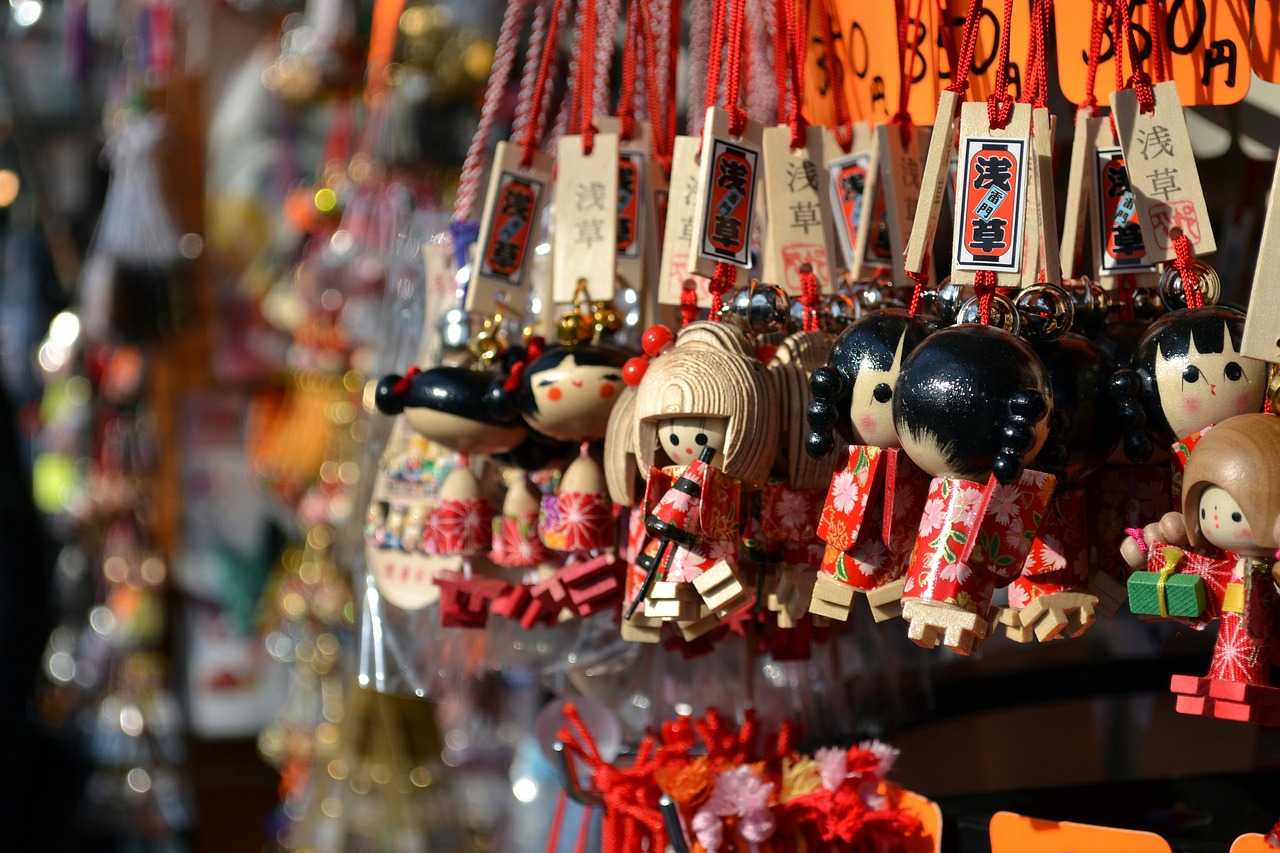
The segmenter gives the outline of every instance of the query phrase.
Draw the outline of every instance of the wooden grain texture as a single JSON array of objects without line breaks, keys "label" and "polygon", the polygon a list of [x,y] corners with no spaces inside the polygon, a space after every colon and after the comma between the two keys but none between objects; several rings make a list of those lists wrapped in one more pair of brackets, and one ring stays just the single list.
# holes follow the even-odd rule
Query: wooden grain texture
[{"label": "wooden grain texture", "polygon": [[637,426],[634,415],[635,409],[636,388],[628,385],[620,394],[611,412],[605,436],[603,465],[609,496],[615,505],[630,507],[636,505],[637,485],[640,473],[637,468]]},{"label": "wooden grain texture", "polygon": [[[703,237],[705,225],[710,218],[709,211],[714,198],[713,153],[718,141],[745,150],[748,159],[755,159],[755,172],[748,184],[748,231],[752,228],[759,209],[759,184],[763,179],[762,128],[759,122],[747,119],[741,136],[735,137],[729,132],[729,112],[714,105],[707,110],[702,141],[702,151],[699,167],[698,195],[693,224],[692,240],[690,246],[691,268],[700,275],[711,277],[720,259],[706,252]],[[736,285],[746,284],[751,265],[749,258],[744,262],[732,262],[737,270]],[[750,244],[750,233],[743,235]]]},{"label": "wooden grain texture", "polygon": [[819,489],[828,486],[835,471],[838,454],[829,454],[825,459],[814,459],[804,448],[807,431],[807,408],[814,398],[808,381],[812,371],[823,365],[835,337],[826,332],[798,332],[790,335],[781,343],[769,365],[769,375],[773,383],[774,392],[782,407],[780,420],[782,429],[780,452],[786,465],[788,480],[794,489]]},{"label": "wooden grain texture", "polygon": [[[653,181],[659,180],[665,190],[665,180],[651,157],[651,126],[647,120],[633,121],[633,131],[630,139],[622,140],[620,133],[620,119],[607,116],[595,118],[594,123],[600,133],[619,135],[620,169],[623,160],[630,159],[636,165],[639,176],[639,183],[636,190],[639,200],[632,247],[625,250],[618,237],[616,268],[618,287],[633,287],[641,296],[642,312],[651,314],[653,310],[644,308],[645,296],[656,296],[656,292],[647,285],[648,273],[657,262],[654,253],[656,223]],[[618,207],[621,219],[623,203],[620,195]],[[622,192],[621,179],[618,192]]]},{"label": "wooden grain texture", "polygon": [[930,140],[916,209],[905,253],[905,270],[919,271],[923,269],[926,255],[931,253],[948,177],[950,161],[954,147],[961,96],[944,89],[939,98],[933,132]]},{"label": "wooden grain texture", "polygon": [[787,125],[763,128],[762,143],[765,183],[764,200],[766,235],[762,264],[763,281],[782,286],[790,296],[801,294],[800,270],[801,264],[810,264],[823,292],[832,290],[834,247],[831,240],[833,224],[828,172],[824,165],[824,128],[808,126],[804,148],[791,148],[791,130]]},{"label": "wooden grain texture", "polygon": [[[762,366],[753,356],[744,355],[742,349],[751,347],[744,333],[728,324],[702,321],[683,328],[672,350],[652,360],[637,390],[634,413],[638,424],[637,458],[641,472],[647,472],[656,459],[658,421],[681,416],[723,417],[729,420],[722,472],[752,489],[764,485],[776,458],[781,429],[779,410]],[[720,340],[727,336],[733,344]]]},{"label": "wooden grain texture", "polygon": [[584,283],[592,300],[612,299],[616,289],[617,258],[616,253],[619,142],[617,134],[599,133],[594,136],[592,151],[586,154],[581,135],[567,135],[559,141],[555,181],[552,234],[552,293],[555,303],[566,303],[574,300],[579,283]]},{"label": "wooden grain texture", "polygon": [[[538,234],[541,212],[551,188],[552,160],[541,152],[535,152],[530,169],[520,169],[521,152],[519,146],[501,140],[496,148],[482,214],[477,249],[477,258],[467,289],[465,307],[467,311],[491,312],[497,300],[504,300],[508,306],[524,306],[529,271]],[[523,261],[518,275],[501,275],[490,269],[485,260],[491,242],[499,192],[504,180],[504,173],[518,174],[541,187],[536,203],[530,213],[532,222]]]},{"label": "wooden grain texture", "polygon": [[1055,122],[1047,109],[1037,108],[1032,111],[1032,150],[1035,166],[1036,184],[1038,188],[1036,218],[1040,257],[1045,275],[1045,281],[1050,284],[1060,284],[1062,279],[1057,221],[1057,210],[1054,180],[1053,145]]},{"label": "wooden grain texture", "polygon": [[698,186],[701,165],[698,155],[702,140],[691,136],[677,136],[673,143],[672,165],[667,202],[666,226],[662,236],[661,257],[658,274],[658,305],[681,305],[681,295],[684,282],[692,277],[697,284],[698,302],[700,308],[710,306],[710,296],[706,277],[695,276],[690,254],[697,214]]},{"label": "wooden grain texture", "polygon": [[1076,279],[1080,274],[1078,264],[1081,259],[1085,232],[1090,219],[1089,213],[1093,190],[1092,170],[1093,132],[1095,125],[1102,120],[1095,118],[1093,107],[1080,107],[1075,116],[1071,155],[1069,162],[1060,253],[1060,271],[1064,279]]},{"label": "wooden grain texture", "polygon": [[[1273,180],[1263,227],[1240,353],[1252,358],[1275,362],[1280,360],[1280,190],[1280,185]],[[1280,159],[1278,159],[1275,174],[1280,178]]]},{"label": "wooden grain texture", "polygon": [[868,163],[862,202],[862,211],[854,241],[855,259],[851,271],[855,277],[867,275],[878,265],[872,259],[872,233],[877,224],[877,214],[879,197],[883,191],[882,184],[881,162],[884,157],[883,141],[879,133],[873,131],[870,138]]},{"label": "wooden grain texture", "polygon": [[1187,235],[1197,256],[1210,254],[1216,250],[1216,243],[1187,128],[1184,110],[1179,100],[1175,82],[1154,85],[1155,106],[1151,113],[1141,113],[1136,93],[1128,88],[1111,95],[1112,113],[1123,150],[1130,183],[1136,202],[1148,262],[1166,262],[1174,259],[1173,237],[1177,228]]},{"label": "wooden grain texture", "polygon": [[964,158],[968,139],[985,138],[1015,141],[1021,140],[1024,144],[1021,165],[1012,190],[1015,198],[1014,220],[1010,221],[1007,239],[1016,246],[1015,268],[1010,271],[996,271],[997,286],[1015,288],[1022,284],[1022,267],[1028,263],[1034,263],[1034,258],[1027,258],[1018,244],[1024,229],[1035,225],[1027,221],[1028,205],[1025,200],[1028,194],[1032,155],[1030,142],[1032,110],[1029,104],[1014,104],[1006,128],[991,129],[986,103],[965,103],[961,109],[960,130],[960,158],[953,221],[955,225],[952,252],[952,284],[970,285],[974,282],[975,269],[958,269],[960,244],[968,216],[964,209],[966,194],[960,183],[968,180],[968,164]]},{"label": "wooden grain texture", "polygon": [[905,136],[898,125],[886,124],[875,128],[880,150],[879,173],[879,185],[884,196],[891,255],[895,261],[891,266],[891,274],[896,284],[909,285],[902,262],[910,236],[922,191],[924,165],[922,152],[928,148],[930,133],[929,127],[913,127]]}]

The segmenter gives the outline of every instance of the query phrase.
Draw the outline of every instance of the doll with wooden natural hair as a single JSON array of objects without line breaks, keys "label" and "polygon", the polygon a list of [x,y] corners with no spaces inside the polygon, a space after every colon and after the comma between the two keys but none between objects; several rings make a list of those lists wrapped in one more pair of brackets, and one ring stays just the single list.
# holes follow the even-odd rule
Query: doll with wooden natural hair
[{"label": "doll with wooden natural hair", "polygon": [[[806,614],[822,560],[823,544],[815,533],[835,463],[834,458],[816,459],[805,451],[807,428],[803,417],[813,398],[809,383],[811,372],[822,367],[834,337],[823,331],[799,331],[782,339],[768,365],[768,373],[779,408],[781,433],[779,451],[772,474],[759,495],[758,505],[749,522],[753,529],[743,540],[744,558],[754,553],[761,571],[776,569],[776,576],[763,578],[756,588],[773,591],[768,595],[769,609],[776,612],[778,628],[796,629]],[[786,653],[780,644],[794,638],[774,632],[774,649]]]},{"label": "doll with wooden natural hair", "polygon": [[[1226,419],[1204,433],[1188,458],[1183,483],[1182,512],[1169,512],[1160,521],[1134,531],[1121,548],[1125,559],[1136,571],[1129,579],[1130,604],[1135,613],[1172,619],[1200,630],[1217,618],[1219,630],[1208,677],[1175,675],[1171,682],[1179,712],[1280,726],[1280,690],[1271,685],[1270,668],[1276,651],[1274,629],[1280,564],[1275,562],[1280,544],[1280,490],[1274,486],[1280,477],[1280,417],[1270,414],[1245,414]],[[1190,550],[1185,546],[1212,553],[1208,556]]]},{"label": "doll with wooden natural hair", "polygon": [[919,521],[915,546],[903,586],[903,618],[910,623],[908,637],[925,648],[942,644],[963,655],[975,651],[991,631],[994,590],[1012,582],[1020,574],[1056,484],[1053,475],[1024,468],[1046,442],[1051,409],[1050,380],[1040,359],[1025,341],[994,326],[965,324],[934,333],[905,358],[893,392],[894,423],[905,453],[932,479]]},{"label": "doll with wooden natural hair", "polygon": [[645,349],[652,359],[643,371],[627,371],[637,388],[633,414],[637,465],[647,484],[642,505],[648,539],[636,561],[646,577],[623,611],[628,618],[642,607],[646,616],[679,623],[687,639],[697,637],[754,600],[738,577],[739,502],[742,489],[759,489],[766,481],[778,448],[777,414],[763,367],[755,357],[746,334],[724,323],[698,322],[685,327],[675,340],[647,340]]},{"label": "doll with wooden natural hair", "polygon": [[813,401],[809,406],[806,445],[810,455],[820,458],[831,456],[837,434],[847,448],[840,454],[841,468],[831,476],[816,532],[825,543],[825,552],[809,605],[809,613],[845,621],[849,618],[855,593],[865,595],[876,622],[900,615],[903,577],[909,561],[929,479],[901,450],[901,443],[893,417],[894,388],[904,360],[931,332],[930,322],[900,309],[886,308],[863,316],[840,334],[829,352],[826,365],[814,371],[811,381]]}]

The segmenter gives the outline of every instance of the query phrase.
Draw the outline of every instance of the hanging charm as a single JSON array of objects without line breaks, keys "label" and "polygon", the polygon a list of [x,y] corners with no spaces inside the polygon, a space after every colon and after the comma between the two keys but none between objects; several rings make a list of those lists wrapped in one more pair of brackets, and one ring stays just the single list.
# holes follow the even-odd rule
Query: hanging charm
[{"label": "hanging charm", "polygon": [[1179,235],[1187,236],[1195,256],[1211,254],[1216,250],[1216,243],[1194,157],[1185,117],[1174,82],[1163,83],[1114,92],[1111,97],[1112,113],[1124,155],[1146,252],[1145,263],[1169,262],[1176,259],[1175,242]]},{"label": "hanging charm", "polygon": [[558,303],[574,301],[580,283],[584,283],[592,300],[612,300],[616,288],[618,202],[619,194],[619,139],[615,133],[594,133],[590,152],[585,147],[586,135],[570,135],[560,139],[557,156],[552,235],[553,300]]},{"label": "hanging charm", "polygon": [[708,108],[705,121],[691,251],[694,262],[693,271],[708,278],[714,276],[717,264],[724,263],[736,268],[735,285],[745,284],[746,273],[752,266],[751,237],[756,215],[756,190],[762,176],[761,125],[747,118],[739,135],[730,133],[730,112],[717,107]]},{"label": "hanging charm", "polygon": [[486,311],[499,299],[510,305],[524,305],[528,272],[543,207],[551,181],[552,160],[535,149],[527,165],[522,162],[520,147],[504,141],[498,143],[480,225],[477,257],[468,287],[465,306],[468,311]]},{"label": "hanging charm", "polygon": [[973,284],[976,271],[995,272],[997,285],[1011,287],[1020,286],[1024,244],[1023,231],[1027,223],[1027,188],[1031,154],[1031,106],[1024,104],[1012,104],[1008,124],[1001,130],[990,125],[988,104],[966,103],[961,110],[960,157],[954,218],[956,234],[952,268],[952,284]]}]

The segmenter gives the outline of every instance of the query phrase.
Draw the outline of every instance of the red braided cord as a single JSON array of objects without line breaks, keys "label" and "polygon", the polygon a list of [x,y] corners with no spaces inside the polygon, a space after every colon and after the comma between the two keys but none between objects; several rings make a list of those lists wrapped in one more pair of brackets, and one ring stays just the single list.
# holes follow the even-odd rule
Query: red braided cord
[{"label": "red braided cord", "polygon": [[[718,14],[717,3],[698,2],[693,4],[690,13],[688,90],[687,97],[688,109],[687,134],[700,138],[707,107],[713,104],[719,73],[719,54],[713,47]],[[723,39],[723,29],[719,38]]]},{"label": "red braided cord", "polygon": [[455,221],[471,221],[475,214],[474,208],[481,181],[485,156],[496,119],[504,98],[517,52],[528,0],[510,0],[505,12],[495,48],[494,58],[484,98],[478,125],[467,152],[461,173],[453,214]]},{"label": "red braided cord", "polygon": [[806,143],[806,122],[802,112],[804,87],[804,79],[808,42],[808,0],[785,0],[787,9],[787,24],[791,53],[792,85],[791,114],[789,120],[791,135],[790,145],[794,149],[802,148]]},{"label": "red braided cord", "polygon": [[918,314],[922,293],[928,282],[929,277],[927,273],[930,263],[929,253],[927,251],[924,255],[921,269],[917,271],[907,269],[906,274],[914,283],[910,306],[910,315],[914,317]]},{"label": "red braided cord", "polygon": [[1131,321],[1135,318],[1133,302],[1133,296],[1137,289],[1136,276],[1130,272],[1119,276],[1117,287],[1117,291],[1119,295],[1119,316],[1122,321]]},{"label": "red braided cord", "polygon": [[938,27],[942,35],[942,41],[949,68],[953,77],[956,72],[958,58],[958,54],[955,43],[953,28],[950,24],[951,18],[947,0],[937,0],[936,16],[935,20],[939,22]]},{"label": "red braided cord", "polygon": [[981,325],[989,325],[991,320],[991,306],[996,286],[996,273],[991,270],[979,270],[975,272],[974,287],[979,299],[979,317]]},{"label": "red braided cord", "polygon": [[637,76],[636,72],[638,43],[643,38],[642,31],[641,10],[643,6],[643,0],[629,0],[626,16],[621,83],[616,114],[619,119],[620,139],[625,142],[633,138],[635,126],[635,97]]},{"label": "red braided cord", "polygon": [[1167,15],[1164,0],[1148,0],[1149,19],[1148,26],[1150,32],[1151,48],[1151,72],[1154,83],[1162,83],[1168,79],[1166,62],[1170,59],[1165,43],[1165,39]]},{"label": "red braided cord", "polygon": [[1196,308],[1203,307],[1204,301],[1198,278],[1194,270],[1194,261],[1193,248],[1188,237],[1183,233],[1179,233],[1174,239],[1173,244],[1175,255],[1174,267],[1178,272],[1182,285],[1187,308]]},{"label": "red braided cord", "polygon": [[709,286],[711,296],[710,317],[719,321],[722,307],[722,297],[732,286],[736,278],[736,268],[731,264],[724,262],[718,262]]},{"label": "red braided cord", "polygon": [[713,0],[712,28],[709,43],[710,48],[708,55],[705,106],[709,108],[717,102],[726,27],[726,15],[730,0]]},{"label": "red braided cord", "polygon": [[845,154],[851,153],[852,145],[852,129],[844,85],[844,71],[842,61],[834,49],[832,28],[835,20],[832,8],[833,0],[824,0],[824,13],[827,19],[822,31],[823,49],[833,101],[836,140]]},{"label": "red braided cord", "polygon": [[989,124],[992,129],[1002,129],[1007,126],[1012,111],[1013,101],[1008,91],[1008,60],[1010,51],[1013,4],[1016,0],[1005,0],[1002,34],[998,48],[996,79],[994,90],[987,100]]},{"label": "red braided cord", "polygon": [[[983,8],[983,0],[970,0],[963,31],[962,44],[957,64],[952,73],[952,83],[948,86],[948,90],[962,95],[966,94],[968,87],[969,76],[978,37],[978,24]],[[944,16],[943,21],[948,20],[948,16]]]},{"label": "red braided cord", "polygon": [[733,9],[728,31],[728,51],[725,88],[725,105],[730,114],[729,130],[732,136],[740,136],[746,124],[746,114],[739,104],[739,95],[741,83],[741,66],[746,0],[731,0]]},{"label": "red braided cord", "polygon": [[[1132,25],[1131,16],[1128,0],[1115,0],[1118,19],[1122,22],[1125,31],[1132,71],[1127,86],[1134,89],[1142,113],[1150,113],[1154,108],[1154,97],[1151,87],[1150,77],[1140,64],[1140,57]],[[1117,48],[1117,62],[1121,59]]]},{"label": "red braided cord", "polygon": [[579,37],[578,64],[574,85],[578,97],[576,113],[577,119],[577,128],[581,131],[583,152],[588,156],[592,153],[596,129],[593,124],[594,108],[594,75],[598,27],[597,0],[581,0],[583,12]]},{"label": "red braided cord", "polygon": [[576,853],[586,853],[590,827],[593,814],[593,810],[583,808],[581,816],[579,830],[574,849]]},{"label": "red braided cord", "polygon": [[547,31],[542,47],[538,70],[532,98],[528,106],[531,113],[522,143],[521,167],[528,168],[532,163],[534,153],[537,147],[541,130],[541,114],[545,98],[548,77],[557,42],[560,17],[563,10],[564,0],[554,0],[553,7],[546,27]]},{"label": "red braided cord", "polygon": [[819,298],[819,283],[810,263],[801,264],[799,275],[801,287],[800,301],[805,310],[804,314],[803,331],[818,331],[818,325],[817,309]]},{"label": "red braided cord", "polygon": [[1049,28],[1052,0],[1033,0],[1027,63],[1027,84],[1022,101],[1038,108],[1047,108],[1047,74],[1045,48],[1045,36]]},{"label": "red braided cord", "polygon": [[697,319],[698,312],[696,284],[691,279],[687,279],[682,288],[680,298],[680,311],[682,318],[682,327],[688,325]]},{"label": "red braided cord", "polygon": [[1086,73],[1085,96],[1080,105],[1081,109],[1088,107],[1096,112],[1098,104],[1095,92],[1098,68],[1100,63],[1101,45],[1103,30],[1103,22],[1106,6],[1106,0],[1092,0],[1090,38],[1087,69]]},{"label": "red braided cord", "polygon": [[558,795],[555,809],[545,847],[546,853],[553,853],[557,850],[567,801],[567,792],[562,788]]}]

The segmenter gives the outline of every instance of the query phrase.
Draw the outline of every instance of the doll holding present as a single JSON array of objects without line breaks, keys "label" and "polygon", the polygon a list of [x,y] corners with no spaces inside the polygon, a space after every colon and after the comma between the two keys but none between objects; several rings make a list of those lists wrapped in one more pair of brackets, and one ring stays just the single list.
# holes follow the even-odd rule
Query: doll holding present
[{"label": "doll holding present", "polygon": [[[1226,419],[1202,435],[1187,461],[1182,490],[1183,513],[1172,513],[1143,529],[1141,540],[1130,537],[1121,552],[1133,568],[1148,568],[1129,577],[1130,603],[1135,612],[1174,618],[1201,631],[1216,618],[1219,630],[1208,677],[1174,675],[1171,684],[1179,712],[1280,726],[1280,690],[1271,685],[1270,668],[1276,650],[1274,628],[1277,600],[1275,556],[1280,543],[1280,491],[1274,487],[1280,475],[1280,417],[1269,414],[1247,414]],[[1186,546],[1212,552],[1207,556],[1189,550]]]}]

